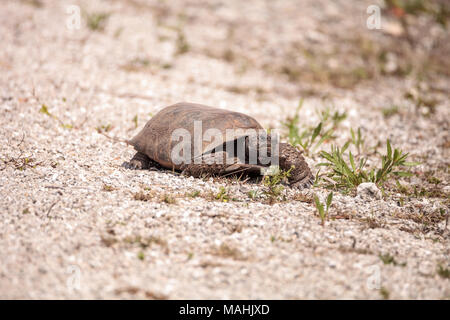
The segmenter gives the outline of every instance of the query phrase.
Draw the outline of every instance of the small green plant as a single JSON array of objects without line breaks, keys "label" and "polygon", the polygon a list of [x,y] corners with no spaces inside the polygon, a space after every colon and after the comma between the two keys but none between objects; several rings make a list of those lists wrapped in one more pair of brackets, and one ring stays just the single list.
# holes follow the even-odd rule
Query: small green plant
[{"label": "small green plant", "polygon": [[380,254],[379,256],[380,260],[384,263],[383,264],[387,265],[389,264],[393,264],[395,261],[394,257],[387,253],[388,254]]},{"label": "small green plant", "polygon": [[392,176],[401,177],[407,177],[413,174],[406,171],[400,171],[399,167],[405,167],[418,165],[418,163],[406,161],[408,154],[398,149],[393,151],[389,140],[387,140],[386,155],[381,156],[381,166],[378,168],[366,169],[367,158],[361,157],[357,162],[350,150],[347,161],[344,153],[348,147],[348,142],[342,149],[332,145],[331,152],[321,151],[320,155],[327,161],[318,165],[327,167],[332,170],[327,174],[328,178],[335,182],[331,186],[327,184],[327,187],[333,187],[342,189],[347,192],[355,188],[360,184],[364,182],[372,182],[376,184],[380,187]]},{"label": "small green plant", "polygon": [[289,143],[295,146],[300,146],[307,155],[311,155],[313,153],[326,141],[334,139],[333,133],[337,128],[340,122],[346,118],[347,114],[344,112],[340,113],[337,111],[332,114],[331,110],[327,108],[319,113],[319,116],[321,120],[316,126],[308,128],[300,132],[299,119],[300,121],[300,110],[303,104],[303,99],[301,99],[297,108],[294,116],[286,120],[282,125],[288,130],[287,136]]},{"label": "small green plant", "polygon": [[361,128],[358,128],[357,132],[355,133],[352,127],[350,130],[351,136],[351,138],[350,142],[354,144],[358,152],[358,155],[361,154],[362,150],[363,150],[365,145],[365,141],[362,137],[361,130]]},{"label": "small green plant", "polygon": [[145,259],[145,255],[144,252],[140,251],[139,251],[137,255],[138,259],[142,261]]},{"label": "small green plant", "polygon": [[384,254],[380,254],[379,257],[382,262],[386,265],[392,264],[395,266],[406,266],[406,263],[398,263],[393,256],[392,256],[388,253]]},{"label": "small green plant", "polygon": [[388,300],[390,296],[390,292],[385,287],[381,287],[380,290],[380,294],[384,300]]},{"label": "small green plant", "polygon": [[[300,133],[299,122],[299,112],[303,104],[303,100],[301,100],[294,116],[294,117],[288,119],[283,125],[288,129],[288,139],[289,143],[295,146],[299,145],[308,155],[312,148],[316,149],[328,138],[330,137],[330,131],[323,133],[322,128],[323,123],[321,122],[315,127],[311,130],[312,129],[306,129]],[[316,140],[319,136],[319,138],[316,142]]]},{"label": "small green plant", "polygon": [[134,119],[132,120],[134,124],[135,128],[135,130],[138,126],[138,115],[136,115],[132,118]]},{"label": "small green plant", "polygon": [[85,12],[84,16],[85,14],[86,23],[89,29],[93,31],[103,31],[105,27],[107,19],[110,17],[110,13],[98,12],[100,13],[87,13]]},{"label": "small green plant", "polygon": [[176,204],[176,199],[172,196],[168,194],[164,194],[161,198],[162,201],[167,204]]},{"label": "small green plant", "polygon": [[98,133],[108,132],[113,129],[111,124],[106,124],[108,125],[101,125],[96,128],[96,129]]},{"label": "small green plant", "polygon": [[346,190],[357,187],[360,184],[366,180],[368,180],[368,176],[364,170],[366,160],[362,158],[357,166],[355,164],[354,157],[350,151],[349,156],[350,166],[344,158],[345,147],[341,150],[340,148],[333,145],[331,148],[331,152],[321,151],[321,157],[322,157],[329,162],[320,163],[319,166],[325,166],[331,169],[333,171],[327,175],[331,179],[335,182],[334,187]]},{"label": "small green plant", "polygon": [[[309,135],[305,130],[302,134],[297,142],[303,149],[306,153],[307,154],[309,155],[311,151],[315,151],[323,142],[329,139],[331,139],[332,135],[333,129],[330,129],[325,132],[322,129],[323,124],[321,121],[313,130],[311,135]],[[316,140],[317,138],[320,138],[316,141]]]},{"label": "small green plant", "polygon": [[333,196],[333,192],[330,192],[327,197],[325,205],[322,203],[317,195],[314,195],[314,199],[316,208],[318,212],[320,218],[321,218],[322,225],[323,227],[328,216],[328,212],[331,205]]},{"label": "small green plant", "polygon": [[437,272],[439,276],[445,279],[450,279],[450,269],[448,268],[446,268],[441,265],[439,265],[438,268]]},{"label": "small green plant", "polygon": [[389,139],[387,141],[387,154],[382,157],[381,168],[375,171],[371,171],[369,175],[371,181],[378,184],[382,184],[388,179],[391,174],[395,176],[408,177],[412,175],[412,173],[403,171],[396,171],[398,167],[404,166],[409,167],[418,165],[419,163],[406,161],[408,153],[404,153],[399,149],[395,148],[393,152]]},{"label": "small green plant", "polygon": [[62,123],[61,126],[66,129],[73,129],[73,125],[71,124],[66,124]]},{"label": "small green plant", "polygon": [[273,203],[280,199],[285,188],[280,184],[290,177],[291,172],[294,167],[293,165],[289,170],[285,171],[286,170],[280,170],[279,168],[272,174],[264,176],[263,183],[268,189],[264,193],[268,198],[270,203]]},{"label": "small green plant", "polygon": [[177,55],[181,55],[186,53],[188,52],[190,48],[189,44],[186,39],[186,37],[183,31],[179,29],[180,30],[177,30],[176,49],[176,53]]},{"label": "small green plant", "polygon": [[319,114],[320,119],[322,123],[327,123],[331,121],[332,127],[333,129],[337,129],[340,123],[347,118],[347,114],[345,111],[341,112],[337,111],[332,112],[332,109],[328,107],[324,108],[326,109],[320,111]]},{"label": "small green plant", "polygon": [[42,105],[39,111],[39,112],[51,117],[53,117],[53,116],[49,111],[47,105],[43,104]]},{"label": "small green plant", "polygon": [[[20,151],[19,155],[16,157],[12,157],[5,154],[5,158],[0,158],[0,162],[2,162],[4,166],[0,167],[0,171],[4,170],[10,165],[16,169],[21,171],[26,169],[29,168],[34,168],[43,163],[35,161],[37,160],[29,156],[23,156],[23,151]],[[23,135],[22,139],[18,145],[15,147],[21,150],[19,147],[23,142],[25,138],[25,135]]]},{"label": "small green plant", "polygon": [[399,107],[396,105],[392,105],[394,106],[384,108],[382,109],[382,113],[385,118],[389,118],[393,116],[394,115],[399,113]]},{"label": "small green plant", "polygon": [[199,196],[200,195],[200,191],[198,190],[197,190],[190,192],[186,193],[186,196],[193,198],[195,198]]},{"label": "small green plant", "polygon": [[33,158],[20,156],[18,158],[0,159],[4,164],[4,167],[0,169],[3,170],[8,166],[6,165],[10,164],[17,170],[23,171],[24,170],[28,168],[34,168],[42,163],[36,163],[36,160]]},{"label": "small green plant", "polygon": [[226,202],[230,201],[230,197],[228,193],[228,191],[225,187],[221,186],[218,193],[215,195],[215,199],[220,201],[222,202]]},{"label": "small green plant", "polygon": [[253,200],[257,198],[259,193],[258,190],[249,190],[247,194],[249,198]]},{"label": "small green plant", "polygon": [[39,112],[44,114],[56,120],[60,123],[61,127],[62,127],[66,129],[72,129],[73,127],[73,125],[71,124],[66,124],[56,116],[50,113],[48,109],[48,106],[44,104],[42,104],[40,109]]}]

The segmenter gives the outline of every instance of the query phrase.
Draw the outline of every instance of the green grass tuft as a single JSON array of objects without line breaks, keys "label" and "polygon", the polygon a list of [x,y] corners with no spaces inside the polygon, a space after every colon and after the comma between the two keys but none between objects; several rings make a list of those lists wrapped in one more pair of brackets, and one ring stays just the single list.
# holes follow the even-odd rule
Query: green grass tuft
[{"label": "green grass tuft", "polygon": [[418,163],[406,161],[408,154],[398,149],[392,147],[389,140],[387,140],[386,147],[386,154],[381,157],[381,162],[377,168],[366,168],[367,159],[363,157],[356,158],[350,150],[347,156],[345,152],[349,146],[347,142],[342,149],[332,145],[331,152],[321,151],[320,155],[326,161],[318,165],[331,169],[327,174],[328,179],[325,186],[329,188],[336,188],[348,192],[354,189],[360,184],[366,182],[373,182],[382,188],[385,182],[392,177],[408,177],[413,174],[408,171],[402,171],[402,167],[408,167],[418,165]]}]

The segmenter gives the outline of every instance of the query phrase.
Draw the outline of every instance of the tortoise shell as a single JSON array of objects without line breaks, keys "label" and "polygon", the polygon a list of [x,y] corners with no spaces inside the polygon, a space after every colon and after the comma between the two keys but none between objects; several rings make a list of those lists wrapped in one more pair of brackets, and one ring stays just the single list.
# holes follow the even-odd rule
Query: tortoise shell
[{"label": "tortoise shell", "polygon": [[[194,125],[195,121],[201,121],[202,130],[203,134],[207,129],[217,129],[225,138],[227,129],[252,129],[259,130],[263,128],[255,119],[245,114],[207,106],[199,104],[182,102],[166,107],[160,111],[146,123],[145,127],[132,139],[128,142],[139,152],[144,154],[164,167],[172,169],[180,169],[182,165],[176,164],[171,160],[171,153],[173,149],[180,141],[172,139],[173,132],[178,129],[185,129],[190,134],[191,140],[191,146],[194,146]],[[212,145],[210,141],[201,141],[201,152],[204,153],[218,145]]]}]

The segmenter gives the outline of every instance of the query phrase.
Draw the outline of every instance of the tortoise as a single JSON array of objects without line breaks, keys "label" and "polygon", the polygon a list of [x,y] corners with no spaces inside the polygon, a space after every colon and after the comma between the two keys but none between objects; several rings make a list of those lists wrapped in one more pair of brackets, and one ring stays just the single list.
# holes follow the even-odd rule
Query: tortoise
[{"label": "tortoise", "polygon": [[[126,141],[138,151],[129,162],[125,162],[123,166],[130,169],[148,169],[152,167],[169,169],[179,171],[183,174],[198,177],[209,175],[224,176],[242,172],[248,175],[256,175],[263,174],[277,161],[280,169],[290,170],[288,180],[290,186],[301,188],[307,188],[313,184],[313,176],[304,158],[298,149],[287,143],[279,143],[274,147],[274,140],[255,119],[245,114],[193,103],[182,102],[164,108],[149,120],[141,131],[133,139]],[[199,135],[196,131],[200,124],[202,130]],[[212,143],[212,135],[216,138]],[[230,131],[234,135],[227,135]],[[205,135],[201,134],[206,129]]]}]

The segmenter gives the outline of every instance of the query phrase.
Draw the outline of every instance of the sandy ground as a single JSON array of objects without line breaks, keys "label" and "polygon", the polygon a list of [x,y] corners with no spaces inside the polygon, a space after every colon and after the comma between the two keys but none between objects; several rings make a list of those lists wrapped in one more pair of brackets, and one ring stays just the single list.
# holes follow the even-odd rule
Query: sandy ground
[{"label": "sandy ground", "polygon": [[[0,298],[38,298],[249,299],[382,299],[450,299],[450,242],[448,221],[449,179],[449,77],[437,72],[431,82],[417,82],[417,75],[399,76],[395,72],[406,59],[388,53],[388,75],[373,70],[348,73],[344,67],[359,68],[359,58],[372,53],[352,40],[370,39],[377,50],[384,45],[393,49],[392,40],[400,26],[388,18],[381,31],[366,29],[367,1],[256,1],[2,1],[0,5],[0,226]],[[338,132],[337,144],[349,138],[349,128],[361,128],[370,147],[389,139],[422,164],[414,168],[415,175],[402,183],[438,192],[420,196],[402,195],[393,189],[382,199],[336,193],[328,221],[322,226],[313,203],[308,201],[313,193],[324,199],[328,192],[320,187],[304,191],[285,189],[286,200],[270,204],[262,196],[251,200],[248,191],[264,192],[264,185],[228,179],[196,179],[165,171],[133,171],[120,166],[134,154],[132,147],[105,137],[132,138],[160,108],[181,101],[196,102],[248,113],[266,127],[281,128],[281,122],[294,113],[300,97],[305,98],[300,121],[304,127],[318,122],[317,110],[329,106],[348,115]],[[448,30],[433,25],[431,39],[424,37],[417,52],[448,36]],[[437,101],[432,107],[418,107],[407,93],[421,91]],[[77,5],[91,17],[83,16],[78,29],[69,5]],[[225,202],[213,198],[225,186],[230,198]],[[94,13],[108,13],[109,17],[96,26]],[[135,200],[134,194],[141,192],[154,196],[148,201]],[[400,107],[393,115],[383,116],[382,110],[395,105]],[[320,159],[313,155],[307,159],[315,173]],[[448,64],[448,50],[437,56]],[[316,59],[327,57],[326,67]],[[427,23],[422,16],[416,23]]]}]

